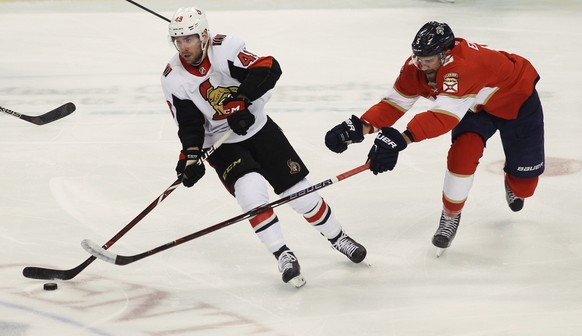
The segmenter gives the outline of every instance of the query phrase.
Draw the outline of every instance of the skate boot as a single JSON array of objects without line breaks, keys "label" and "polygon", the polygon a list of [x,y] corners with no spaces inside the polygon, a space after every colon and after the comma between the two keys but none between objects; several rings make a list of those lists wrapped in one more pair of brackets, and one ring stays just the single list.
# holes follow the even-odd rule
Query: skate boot
[{"label": "skate boot", "polygon": [[285,245],[274,254],[278,261],[278,268],[282,275],[283,282],[287,283],[289,282],[293,285],[298,288],[304,285],[306,282],[302,275],[300,273],[300,266],[297,259],[292,251]]},{"label": "skate boot", "polygon": [[524,198],[520,198],[515,195],[511,190],[508,185],[506,181],[505,182],[506,200],[508,204],[508,205],[512,211],[517,212],[521,210],[523,208],[524,204]]},{"label": "skate boot", "polygon": [[461,213],[460,213],[453,217],[446,215],[443,209],[441,216],[438,228],[434,235],[432,240],[432,244],[437,248],[437,258],[443,253],[445,249],[449,247],[456,234],[460,221]]},{"label": "skate boot", "polygon": [[354,240],[348,236],[342,231],[338,236],[334,238],[329,240],[333,248],[337,250],[349,258],[352,262],[356,263],[360,263],[366,258],[367,252],[364,246],[358,243]]}]

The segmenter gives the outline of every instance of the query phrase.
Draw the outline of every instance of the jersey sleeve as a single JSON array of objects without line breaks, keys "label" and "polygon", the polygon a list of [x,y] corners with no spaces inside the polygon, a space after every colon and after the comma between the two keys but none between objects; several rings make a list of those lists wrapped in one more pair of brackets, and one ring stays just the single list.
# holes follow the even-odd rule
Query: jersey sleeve
[{"label": "jersey sleeve", "polygon": [[280,77],[282,73],[279,63],[273,56],[259,56],[247,50],[244,41],[236,37],[229,38],[230,40],[225,46],[229,49],[228,60],[228,68],[231,76],[236,79],[241,83],[238,90],[239,93],[244,95],[252,101],[257,99],[273,88]]},{"label": "jersey sleeve", "polygon": [[384,99],[379,102],[371,107],[362,115],[360,119],[365,123],[373,127],[370,131],[371,133],[380,129],[384,127],[392,126],[399,118],[403,116],[406,111],[402,109],[391,101],[387,99]]},{"label": "jersey sleeve", "polygon": [[414,143],[427,139],[437,137],[446,133],[454,128],[459,122],[459,120],[452,116],[447,114],[437,113],[431,111],[427,111],[418,114],[413,117],[407,125],[407,129],[412,135]]},{"label": "jersey sleeve", "polygon": [[393,86],[387,93],[380,102],[369,108],[361,117],[362,121],[374,127],[372,132],[381,128],[391,126],[407,112],[416,102],[424,92],[422,88],[416,84],[417,80],[415,77],[415,70],[410,67],[410,60],[409,58],[401,69],[400,73]]},{"label": "jersey sleeve", "polygon": [[182,144],[183,150],[192,147],[203,148],[205,134],[204,125],[205,120],[203,114],[190,99],[185,99],[183,100],[173,95],[172,100],[172,104],[175,110],[176,119],[178,126],[178,136]]},{"label": "jersey sleeve", "polygon": [[175,72],[172,72],[172,63],[167,65],[161,78],[162,88],[166,102],[175,121],[178,127],[178,136],[182,145],[183,149],[194,147],[203,148],[205,131],[204,130],[204,115],[194,103],[188,97],[181,79]]},{"label": "jersey sleeve", "polygon": [[446,133],[453,129],[460,121],[467,112],[472,104],[474,100],[471,96],[463,97],[457,97],[440,94],[429,109],[428,111],[420,113],[414,116],[408,124],[407,129],[412,133],[415,142],[437,137]]}]

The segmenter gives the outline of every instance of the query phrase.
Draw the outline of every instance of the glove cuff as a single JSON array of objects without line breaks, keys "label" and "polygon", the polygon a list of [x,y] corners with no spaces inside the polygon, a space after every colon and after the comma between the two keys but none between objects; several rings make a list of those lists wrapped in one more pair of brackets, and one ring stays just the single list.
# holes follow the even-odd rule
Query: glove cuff
[{"label": "glove cuff", "polygon": [[179,157],[180,160],[191,160],[198,161],[201,155],[201,151],[199,150],[181,150]]},{"label": "glove cuff", "polygon": [[412,134],[408,129],[403,132],[404,136],[405,135],[409,138],[410,142],[415,142],[413,134]]}]

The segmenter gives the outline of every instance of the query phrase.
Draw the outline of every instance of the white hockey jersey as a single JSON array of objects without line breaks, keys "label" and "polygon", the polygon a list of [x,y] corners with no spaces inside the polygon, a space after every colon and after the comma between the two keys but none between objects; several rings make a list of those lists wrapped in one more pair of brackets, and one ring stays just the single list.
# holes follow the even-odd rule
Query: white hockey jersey
[{"label": "white hockey jersey", "polygon": [[[221,136],[225,132],[230,130],[222,106],[223,100],[231,94],[236,93],[241,83],[232,72],[242,72],[264,62],[265,58],[254,55],[246,50],[245,42],[237,37],[218,34],[210,34],[207,56],[201,65],[195,67],[185,62],[177,53],[169,62],[161,78],[162,88],[168,105],[175,121],[180,129],[187,128],[188,121],[200,117],[187,114],[202,114],[204,118],[204,135],[203,148],[211,147]],[[233,133],[224,143],[232,143],[240,142],[253,136],[265,125],[267,118],[264,108],[272,94],[271,88],[259,97],[249,97],[253,101],[248,110],[256,117],[255,122],[244,136]],[[182,144],[186,147],[193,144],[186,144],[181,135]]]}]

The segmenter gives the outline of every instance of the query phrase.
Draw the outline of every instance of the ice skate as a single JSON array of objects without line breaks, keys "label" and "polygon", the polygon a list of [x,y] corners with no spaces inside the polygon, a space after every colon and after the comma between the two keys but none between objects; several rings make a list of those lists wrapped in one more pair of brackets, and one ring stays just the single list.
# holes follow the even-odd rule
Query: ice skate
[{"label": "ice skate", "polygon": [[360,263],[366,258],[367,252],[364,246],[358,243],[342,231],[336,238],[329,240],[333,248],[337,250],[349,258],[352,262],[356,263]]},{"label": "ice skate", "polygon": [[461,213],[460,213],[453,217],[451,217],[445,214],[443,209],[440,220],[439,226],[432,239],[432,243],[437,249],[437,257],[440,257],[447,247],[448,248],[450,246],[456,234],[460,221]]},{"label": "ice skate", "polygon": [[296,257],[293,252],[289,250],[287,246],[283,246],[280,250],[274,253],[274,254],[278,261],[278,268],[282,275],[282,280],[286,283],[290,283],[294,286],[298,288],[303,286],[306,282],[302,275],[300,273],[300,266]]},{"label": "ice skate", "polygon": [[524,198],[520,198],[516,196],[515,195],[511,190],[508,185],[506,181],[505,182],[506,200],[508,204],[508,205],[512,211],[517,212],[521,210],[523,208],[524,204]]}]

